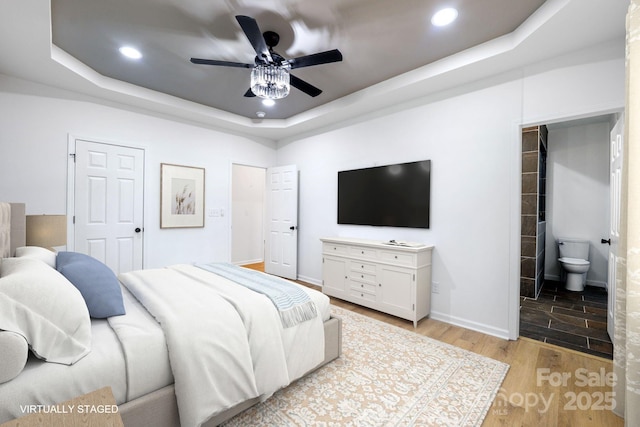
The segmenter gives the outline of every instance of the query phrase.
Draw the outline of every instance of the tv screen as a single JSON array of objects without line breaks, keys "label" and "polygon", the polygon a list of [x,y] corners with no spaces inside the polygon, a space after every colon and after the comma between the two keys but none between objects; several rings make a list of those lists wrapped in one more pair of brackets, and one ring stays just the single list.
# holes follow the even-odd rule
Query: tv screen
[{"label": "tv screen", "polygon": [[338,224],[347,224],[381,226],[422,228],[429,228],[430,208],[430,174],[431,164],[430,160],[423,160],[414,162],[343,171],[338,171]]}]

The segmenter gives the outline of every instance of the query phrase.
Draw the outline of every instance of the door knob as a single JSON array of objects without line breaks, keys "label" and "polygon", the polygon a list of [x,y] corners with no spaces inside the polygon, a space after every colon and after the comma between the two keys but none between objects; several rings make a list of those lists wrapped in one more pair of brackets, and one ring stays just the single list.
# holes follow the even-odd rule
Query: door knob
[{"label": "door knob", "polygon": [[140,233],[142,231],[141,228],[137,227],[137,229],[136,227],[134,231],[137,233]]},{"label": "door knob", "polygon": [[606,243],[607,244],[611,245],[611,239],[601,239],[601,243],[604,244]]},{"label": "door knob", "polygon": [[290,226],[289,228],[290,230],[294,230],[297,228],[294,226]]}]

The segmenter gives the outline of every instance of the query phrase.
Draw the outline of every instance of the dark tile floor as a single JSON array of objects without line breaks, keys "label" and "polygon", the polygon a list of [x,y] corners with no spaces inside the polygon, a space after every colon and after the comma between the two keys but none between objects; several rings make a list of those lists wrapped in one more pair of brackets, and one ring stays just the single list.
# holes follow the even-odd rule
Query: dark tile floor
[{"label": "dark tile floor", "polygon": [[521,297],[520,320],[520,335],[526,337],[606,358],[612,359],[613,347],[607,332],[607,291],[603,288],[590,286],[586,286],[584,291],[578,292],[566,291],[562,283],[551,281],[546,281],[537,299],[525,297]]}]

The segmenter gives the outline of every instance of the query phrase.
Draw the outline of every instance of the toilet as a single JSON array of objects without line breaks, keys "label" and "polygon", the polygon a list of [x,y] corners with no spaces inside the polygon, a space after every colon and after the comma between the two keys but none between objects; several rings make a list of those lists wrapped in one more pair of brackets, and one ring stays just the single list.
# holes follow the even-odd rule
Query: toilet
[{"label": "toilet", "polygon": [[566,280],[565,289],[572,291],[583,291],[586,281],[586,276],[590,266],[588,259],[589,251],[589,241],[574,239],[558,239],[559,259]]}]

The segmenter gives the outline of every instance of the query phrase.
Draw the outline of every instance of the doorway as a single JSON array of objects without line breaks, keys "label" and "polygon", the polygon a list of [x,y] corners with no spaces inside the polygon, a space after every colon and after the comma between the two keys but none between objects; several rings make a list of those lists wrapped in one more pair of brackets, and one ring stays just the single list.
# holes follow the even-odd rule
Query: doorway
[{"label": "doorway", "polygon": [[297,165],[289,165],[266,168],[268,169],[236,164],[232,164],[232,195],[231,258],[233,263],[242,265],[261,264],[267,273],[294,280],[297,279],[298,181]]},{"label": "doorway", "polygon": [[231,213],[231,263],[238,265],[264,263],[264,246],[265,236],[264,232],[266,168],[236,164],[232,164],[231,195],[232,204]]},{"label": "doorway", "polygon": [[[583,352],[611,358],[613,346],[607,332],[607,302],[608,246],[601,243],[609,235],[609,140],[617,115],[609,114],[582,119],[547,124],[548,132],[545,190],[532,197],[524,192],[525,182],[523,177],[522,189],[522,210],[524,215],[526,205],[535,199],[537,220],[531,227],[522,219],[521,229],[540,228],[541,223],[545,231],[532,239],[542,245],[532,252],[521,243],[521,255],[533,254],[529,262],[532,271],[543,272],[536,282],[531,295],[520,295],[520,335]],[[560,238],[577,238],[589,241],[591,266],[587,278],[587,285],[582,293],[564,290],[562,270],[557,260],[559,256],[556,241]],[[521,262],[521,274],[526,271]],[[523,147],[523,173],[525,167]],[[540,202],[543,214],[540,218]]]}]

